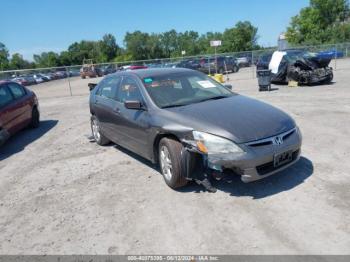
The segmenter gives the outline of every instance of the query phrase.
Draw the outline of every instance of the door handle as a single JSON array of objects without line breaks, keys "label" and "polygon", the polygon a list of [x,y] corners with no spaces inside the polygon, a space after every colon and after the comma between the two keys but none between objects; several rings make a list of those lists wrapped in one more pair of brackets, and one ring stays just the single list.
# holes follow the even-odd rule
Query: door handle
[{"label": "door handle", "polygon": [[114,110],[114,112],[119,114],[120,113],[120,109],[117,107],[115,108],[114,108],[113,112]]}]

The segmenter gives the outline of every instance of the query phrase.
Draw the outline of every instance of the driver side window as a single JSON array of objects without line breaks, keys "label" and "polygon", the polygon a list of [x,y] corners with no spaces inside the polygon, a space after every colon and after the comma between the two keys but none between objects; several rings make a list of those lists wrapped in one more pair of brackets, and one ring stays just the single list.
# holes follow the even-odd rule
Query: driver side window
[{"label": "driver side window", "polygon": [[99,83],[97,93],[96,91],[96,95],[106,98],[111,99],[115,99],[116,97],[117,91],[118,91],[121,79],[121,77],[117,77],[113,76],[114,77],[109,77],[104,79]]},{"label": "driver side window", "polygon": [[142,101],[142,96],[138,85],[136,81],[130,77],[124,77],[121,85],[117,93],[117,101],[124,103],[126,101]]}]

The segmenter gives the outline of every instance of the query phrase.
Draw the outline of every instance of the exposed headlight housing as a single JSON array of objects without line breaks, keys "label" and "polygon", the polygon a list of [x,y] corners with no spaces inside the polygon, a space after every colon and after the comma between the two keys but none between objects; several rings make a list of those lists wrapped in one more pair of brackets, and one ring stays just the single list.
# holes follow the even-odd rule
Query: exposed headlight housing
[{"label": "exposed headlight housing", "polygon": [[231,141],[227,139],[206,133],[197,131],[193,131],[193,136],[199,151],[206,154],[215,154],[236,153],[243,153],[244,151],[237,145]]}]

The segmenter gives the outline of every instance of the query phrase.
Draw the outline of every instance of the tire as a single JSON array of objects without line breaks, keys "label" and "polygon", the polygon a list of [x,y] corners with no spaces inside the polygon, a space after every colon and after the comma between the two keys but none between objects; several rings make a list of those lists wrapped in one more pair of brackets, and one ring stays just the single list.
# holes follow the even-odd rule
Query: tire
[{"label": "tire", "polygon": [[224,69],[223,68],[219,68],[219,74],[224,74]]},{"label": "tire", "polygon": [[[160,169],[166,184],[171,188],[174,189],[182,187],[186,185],[188,181],[186,179],[183,173],[184,172],[181,167],[181,152],[183,147],[181,143],[174,139],[170,138],[163,138],[159,144],[158,152]],[[170,163],[170,168],[169,166]]]},{"label": "tire", "polygon": [[97,117],[93,115],[91,118],[91,128],[92,134],[97,144],[102,146],[106,145],[110,143],[110,140],[103,135],[100,130],[100,123],[97,118]]},{"label": "tire", "polygon": [[326,80],[324,80],[323,84],[330,84],[332,82],[333,78],[333,74],[332,72]]},{"label": "tire", "polygon": [[30,124],[29,123],[30,128],[38,128],[40,124],[40,114],[38,109],[36,108],[38,107],[34,107],[32,110],[32,116]]},{"label": "tire", "polygon": [[239,71],[239,67],[238,66],[234,66],[233,71],[235,73]]},{"label": "tire", "polygon": [[82,80],[83,79],[87,78],[85,76],[81,76]]}]

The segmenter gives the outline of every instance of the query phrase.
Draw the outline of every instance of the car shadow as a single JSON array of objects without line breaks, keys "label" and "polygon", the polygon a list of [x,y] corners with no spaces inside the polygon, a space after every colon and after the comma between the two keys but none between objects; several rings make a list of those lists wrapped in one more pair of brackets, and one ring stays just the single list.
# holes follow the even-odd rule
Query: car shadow
[{"label": "car shadow", "polygon": [[5,159],[25,149],[26,146],[38,139],[50,130],[55,126],[57,125],[58,121],[59,120],[46,120],[40,122],[40,126],[38,128],[32,129],[27,128],[21,131],[9,138],[10,139],[4,143],[0,148],[0,161]]},{"label": "car shadow", "polygon": [[[274,195],[282,192],[290,190],[301,184],[312,175],[314,170],[312,162],[307,158],[302,156],[296,163],[283,171],[261,180],[249,183],[245,183],[241,181],[240,176],[236,175],[230,176],[230,183],[222,180],[218,181],[213,181],[213,185],[220,191],[225,192],[232,196],[241,197],[251,197],[254,199],[259,199]],[[116,144],[111,144],[115,149],[133,158],[141,163],[146,165],[154,170],[161,175],[159,168],[159,166],[154,164],[148,160]],[[190,182],[187,186],[177,189],[176,192],[189,193],[198,193],[207,191],[203,187],[194,182]]]},{"label": "car shadow", "polygon": [[114,147],[117,150],[125,154],[126,154],[131,157],[143,164],[146,165],[154,170],[158,172],[160,172],[159,167],[155,164],[154,164],[150,161],[135,153],[119,145],[111,143],[110,146]]},{"label": "car shadow", "polygon": [[[239,197],[251,197],[254,199],[259,199],[274,195],[282,192],[290,190],[303,183],[306,179],[312,175],[314,170],[312,162],[307,157],[301,157],[298,162],[286,169],[276,174],[258,181],[247,183],[242,182],[238,175],[233,175],[230,183],[223,181],[214,181],[213,184],[218,190],[225,192],[232,196]],[[181,192],[194,192],[198,193],[206,190],[203,187],[193,183],[177,191]]]}]

